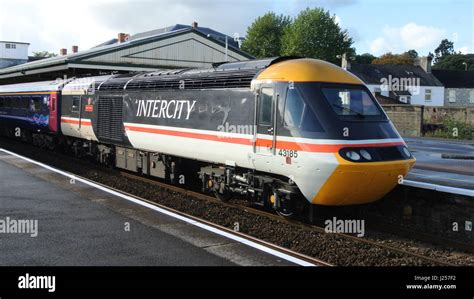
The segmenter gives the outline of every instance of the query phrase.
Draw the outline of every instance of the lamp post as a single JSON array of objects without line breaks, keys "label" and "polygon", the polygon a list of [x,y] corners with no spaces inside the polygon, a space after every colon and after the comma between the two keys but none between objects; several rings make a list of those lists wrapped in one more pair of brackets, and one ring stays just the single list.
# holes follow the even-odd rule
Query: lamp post
[{"label": "lamp post", "polygon": [[465,66],[465,71],[467,71],[467,65],[468,67],[467,62],[464,62],[461,64]]}]

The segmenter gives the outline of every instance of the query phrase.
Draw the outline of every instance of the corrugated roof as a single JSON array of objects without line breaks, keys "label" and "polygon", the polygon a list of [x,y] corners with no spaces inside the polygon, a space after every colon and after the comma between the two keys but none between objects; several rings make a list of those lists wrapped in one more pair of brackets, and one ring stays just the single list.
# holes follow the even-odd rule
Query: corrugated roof
[{"label": "corrugated roof", "polygon": [[[136,34],[130,36],[130,40],[138,39],[157,35],[178,30],[185,29],[192,29],[193,27],[189,25],[177,24],[176,25],[148,31]],[[226,36],[230,47],[239,48],[238,42],[235,41],[234,38],[222,33],[207,27],[199,27],[199,26],[194,29],[211,38],[218,40],[225,43]]]},{"label": "corrugated roof", "polygon": [[390,77],[395,78],[411,78],[420,79],[420,86],[444,86],[433,74],[425,72],[421,67],[412,65],[392,65],[388,64],[384,65],[368,64],[351,64],[349,71],[358,77],[367,84],[381,84],[383,79],[389,79]]},{"label": "corrugated roof", "polygon": [[474,88],[474,71],[449,70],[442,70],[434,69],[432,72],[441,83],[447,88]]}]

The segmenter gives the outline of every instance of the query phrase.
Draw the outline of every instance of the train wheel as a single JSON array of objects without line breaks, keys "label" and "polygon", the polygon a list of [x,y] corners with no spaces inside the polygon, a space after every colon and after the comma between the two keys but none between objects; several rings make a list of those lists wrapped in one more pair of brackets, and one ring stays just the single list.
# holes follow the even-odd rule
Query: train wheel
[{"label": "train wheel", "polygon": [[229,189],[222,183],[218,183],[211,179],[209,179],[207,183],[207,187],[213,191],[215,197],[219,200],[225,202],[229,201],[231,198],[231,193]]},{"label": "train wheel", "polygon": [[296,215],[295,210],[294,204],[291,200],[285,199],[287,200],[280,199],[279,201],[278,197],[279,195],[275,187],[272,187],[271,191],[268,193],[268,197],[267,201],[270,206],[272,206],[276,213],[280,216],[286,218],[292,218]]}]

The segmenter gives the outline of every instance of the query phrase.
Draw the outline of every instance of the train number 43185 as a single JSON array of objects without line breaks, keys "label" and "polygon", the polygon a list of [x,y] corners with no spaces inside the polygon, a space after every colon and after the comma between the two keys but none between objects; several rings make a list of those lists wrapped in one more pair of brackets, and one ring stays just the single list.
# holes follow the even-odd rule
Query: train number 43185
[{"label": "train number 43185", "polygon": [[285,157],[296,158],[298,157],[298,152],[296,150],[292,150],[280,149],[278,153],[278,155]]}]

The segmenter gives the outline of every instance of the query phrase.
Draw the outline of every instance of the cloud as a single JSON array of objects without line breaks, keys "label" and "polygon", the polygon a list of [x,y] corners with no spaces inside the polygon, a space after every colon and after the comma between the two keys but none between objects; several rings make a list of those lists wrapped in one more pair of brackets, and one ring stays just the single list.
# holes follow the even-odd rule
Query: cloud
[{"label": "cloud", "polygon": [[388,44],[384,38],[378,38],[371,42],[370,47],[371,52],[378,55],[384,53],[392,51]]},{"label": "cloud", "polygon": [[[6,1],[0,0],[0,36],[4,39],[30,43],[30,52],[46,50],[57,53],[60,48],[69,48],[73,45],[78,45],[83,49],[89,48],[99,43],[103,42],[106,37],[112,38],[116,33],[103,27],[99,26],[97,21],[91,15],[91,9],[93,9],[93,2],[89,0],[76,1],[73,5],[69,5],[63,1],[52,0],[44,1]],[[97,0],[98,3],[104,0]]]},{"label": "cloud", "polygon": [[420,52],[425,52],[432,51],[439,43],[446,34],[446,30],[445,29],[428,26],[419,25],[413,22],[412,22],[400,27],[395,27],[385,26],[382,31],[383,35],[373,40],[370,44],[370,49],[374,54],[379,55],[389,51],[397,53],[404,52],[411,49],[415,49]]},{"label": "cloud", "polygon": [[463,54],[468,54],[469,52],[469,48],[468,46],[464,46],[459,48],[459,52],[461,52]]}]

